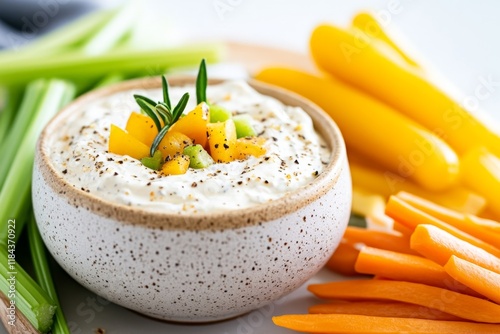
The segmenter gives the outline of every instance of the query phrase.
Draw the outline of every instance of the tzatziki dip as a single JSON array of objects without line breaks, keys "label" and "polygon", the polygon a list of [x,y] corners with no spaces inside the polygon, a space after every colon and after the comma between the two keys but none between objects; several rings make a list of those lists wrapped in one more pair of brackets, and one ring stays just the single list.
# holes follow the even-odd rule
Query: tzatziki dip
[{"label": "tzatziki dip", "polygon": [[[65,180],[76,188],[110,202],[137,207],[151,211],[185,214],[213,212],[246,208],[277,199],[312,182],[323,170],[329,162],[331,150],[316,132],[311,119],[301,108],[286,106],[275,98],[260,94],[243,81],[230,81],[208,86],[207,97],[210,103],[225,108],[234,116],[244,114],[248,116],[258,136],[265,139],[265,154],[259,157],[251,156],[246,159],[214,164],[202,169],[190,169],[183,175],[166,175],[143,165],[140,161],[129,156],[109,153],[108,146],[111,123],[123,128],[132,111],[141,112],[132,95],[139,94],[158,100],[162,99],[162,89],[124,91],[87,103],[50,137],[49,153],[57,170]],[[186,91],[195,96],[195,87],[191,86],[170,87],[170,97],[177,102]],[[196,105],[195,99],[190,99],[184,113],[194,109]]]}]

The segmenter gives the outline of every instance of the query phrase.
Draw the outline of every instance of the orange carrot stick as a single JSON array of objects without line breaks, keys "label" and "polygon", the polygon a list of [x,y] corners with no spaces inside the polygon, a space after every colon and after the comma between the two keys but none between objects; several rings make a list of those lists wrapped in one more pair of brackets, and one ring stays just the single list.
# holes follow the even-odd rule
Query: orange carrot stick
[{"label": "orange carrot stick", "polygon": [[409,247],[409,238],[401,235],[393,234],[387,232],[371,230],[367,229],[350,226],[348,226],[345,232],[344,237],[348,242],[354,244],[359,243],[367,246],[391,250],[403,253],[414,254],[418,254]]},{"label": "orange carrot stick", "polygon": [[499,304],[500,304],[500,274],[494,272],[452,255],[450,259],[444,266],[445,271],[456,280],[478,292]]},{"label": "orange carrot stick", "polygon": [[354,314],[372,316],[406,318],[430,319],[435,320],[460,321],[464,319],[437,310],[413,304],[398,302],[357,301],[357,302],[336,303],[318,304],[309,308],[309,313],[316,314]]},{"label": "orange carrot stick", "polygon": [[412,206],[446,223],[459,229],[464,232],[489,244],[497,248],[500,248],[500,239],[497,235],[491,234],[491,232],[467,217],[466,215],[444,207],[420,197],[406,192],[399,192],[396,196]]},{"label": "orange carrot stick", "polygon": [[466,242],[435,226],[422,224],[417,226],[410,240],[411,248],[415,250],[424,256],[441,265],[445,265],[452,255],[456,256],[476,264],[484,268],[500,273],[500,258],[493,255],[480,248]]},{"label": "orange carrot stick", "polygon": [[445,333],[462,334],[496,334],[500,333],[500,325],[484,324],[460,321],[445,321],[405,318],[397,318],[379,317],[359,315],[333,314],[306,314],[302,315],[284,315],[271,318],[276,325],[301,332],[332,334],[357,334],[361,333],[368,334],[399,334],[403,333],[424,334],[441,334]]},{"label": "orange carrot stick", "polygon": [[348,276],[352,276],[357,274],[356,270],[353,268],[359,253],[359,250],[355,248],[353,244],[348,243],[343,240],[339,245],[326,264],[326,267],[338,273]]},{"label": "orange carrot stick", "polygon": [[312,293],[321,298],[341,299],[350,300],[388,300],[404,302],[439,310],[446,313],[468,320],[490,323],[500,323],[500,305],[494,303],[486,300],[444,289],[417,283],[397,281],[371,280],[351,280],[312,285],[311,284],[308,288]]},{"label": "orange carrot stick", "polygon": [[393,230],[399,233],[404,236],[409,238],[413,232],[413,229],[408,228],[407,226],[395,220],[394,219],[393,226]]},{"label": "orange carrot stick", "polygon": [[457,237],[498,257],[500,257],[500,250],[492,245],[483,241],[464,232],[459,229],[444,222],[414,207],[396,196],[391,196],[386,206],[386,214],[392,218],[412,229],[413,229],[420,224],[428,224],[436,226],[445,231]]},{"label": "orange carrot stick", "polygon": [[475,296],[475,297],[483,297],[466,286],[458,282],[446,273],[443,267],[428,259],[419,256],[394,252],[370,247],[363,247],[360,252],[355,265],[355,269],[358,273],[367,274],[378,275],[387,279],[425,284]]},{"label": "orange carrot stick", "polygon": [[465,219],[469,220],[473,223],[486,229],[495,233],[500,234],[500,222],[494,220],[476,216],[475,215],[465,214]]}]

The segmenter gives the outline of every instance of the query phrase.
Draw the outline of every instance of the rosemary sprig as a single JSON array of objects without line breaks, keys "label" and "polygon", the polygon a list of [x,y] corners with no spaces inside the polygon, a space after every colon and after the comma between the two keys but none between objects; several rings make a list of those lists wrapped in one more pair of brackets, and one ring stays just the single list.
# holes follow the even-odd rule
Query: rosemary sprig
[{"label": "rosemary sprig", "polygon": [[[186,107],[189,99],[189,93],[185,93],[174,108],[172,109],[169,93],[169,85],[167,79],[162,75],[162,81],[163,101],[154,102],[152,99],[141,95],[134,95],[135,100],[140,107],[153,121],[158,130],[158,133],[154,139],[150,149],[150,156],[153,157],[159,145],[168,131],[179,119]],[[196,81],[196,92],[198,104],[202,102],[206,102],[207,76],[205,59],[202,59],[199,69]]]},{"label": "rosemary sprig", "polygon": [[169,110],[171,110],[171,104],[168,89],[169,89],[168,82],[164,76],[162,76],[162,80],[163,96],[164,102]]},{"label": "rosemary sprig", "polygon": [[171,127],[180,117],[185,109],[186,106],[189,99],[189,93],[185,93],[179,101],[171,114],[168,114],[172,117],[170,122],[164,124],[165,125],[159,132],[153,141],[150,151],[150,155],[153,156],[159,145],[168,131]]},{"label": "rosemary sprig", "polygon": [[153,101],[143,96],[139,95],[134,95],[134,97],[137,103],[144,112],[152,119],[156,126],[158,130],[159,131],[160,131],[162,127],[159,119],[158,116],[154,110],[156,105]]},{"label": "rosemary sprig", "polygon": [[208,79],[207,78],[206,63],[205,59],[202,59],[199,69],[196,81],[196,88],[197,104],[200,104],[202,102],[207,102],[206,93]]},{"label": "rosemary sprig", "polygon": [[150,156],[152,157],[156,151],[160,143],[168,131],[172,126],[180,117],[185,109],[186,106],[189,99],[189,93],[185,93],[174,108],[172,111],[169,95],[169,87],[167,79],[163,76],[162,78],[163,98],[164,101],[155,102],[150,98],[140,95],[134,95],[135,100],[140,107],[153,121],[158,130],[158,133],[154,140],[150,149]]}]

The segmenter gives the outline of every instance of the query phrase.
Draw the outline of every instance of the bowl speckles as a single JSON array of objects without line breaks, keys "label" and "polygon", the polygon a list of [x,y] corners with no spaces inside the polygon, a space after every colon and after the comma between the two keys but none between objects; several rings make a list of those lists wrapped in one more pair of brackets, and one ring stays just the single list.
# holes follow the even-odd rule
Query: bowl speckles
[{"label": "bowl speckles", "polygon": [[[260,93],[274,97],[288,105],[300,106],[312,117],[316,129],[332,149],[331,161],[324,171],[309,185],[278,200],[241,210],[184,216],[174,214],[145,212],[137,208],[111,203],[73,187],[56,171],[47,152],[48,139],[65,117],[96,98],[110,95],[122,90],[161,87],[160,79],[142,79],[123,83],[87,94],[67,107],[46,127],[39,140],[36,154],[33,178],[33,198],[35,214],[41,234],[50,252],[61,266],[75,279],[87,288],[115,303],[155,318],[184,322],[207,322],[231,318],[262,306],[275,300],[299,287],[322,267],[340,241],[349,217],[351,201],[351,183],[344,143],[340,132],[333,122],[316,106],[291,93],[256,82],[249,82]],[[170,79],[171,85],[179,85],[193,82],[191,78]]]}]

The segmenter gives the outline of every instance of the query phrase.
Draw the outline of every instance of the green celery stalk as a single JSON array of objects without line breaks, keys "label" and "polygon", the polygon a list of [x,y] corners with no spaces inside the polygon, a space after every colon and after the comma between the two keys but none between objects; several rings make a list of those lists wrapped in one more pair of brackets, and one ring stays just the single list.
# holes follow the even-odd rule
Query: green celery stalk
[{"label": "green celery stalk", "polygon": [[103,77],[96,81],[85,83],[80,83],[80,85],[76,85],[77,91],[77,95],[80,95],[85,93],[91,90],[102,88],[112,84],[120,82],[126,80],[128,76],[126,76],[120,73],[112,73]]},{"label": "green celery stalk", "polygon": [[0,155],[2,158],[0,161],[0,188],[1,190],[11,164],[18,149],[18,146],[24,133],[32,122],[32,118],[36,116],[33,113],[43,94],[45,87],[45,80],[38,80],[28,85],[25,92],[19,111],[15,113],[15,117],[10,130],[5,138],[0,144]]},{"label": "green celery stalk", "polygon": [[33,117],[29,126],[26,131],[22,133],[18,133],[18,141],[14,143],[17,149],[14,157],[10,164],[2,161],[0,165],[8,164],[7,168],[8,172],[2,187],[0,189],[0,241],[5,241],[7,237],[7,221],[17,217],[21,214],[25,204],[18,198],[23,198],[30,190],[31,182],[31,178],[36,142],[41,131],[45,125],[60,109],[64,105],[74,96],[74,86],[64,81],[53,79],[45,82],[44,81],[45,89],[41,92],[39,97],[27,96],[25,94],[25,99],[37,98],[38,103],[34,108],[32,112]]},{"label": "green celery stalk", "polygon": [[[0,291],[10,300],[15,302],[16,309],[21,312],[30,323],[40,332],[45,333],[49,331],[53,322],[53,317],[56,309],[56,305],[44,290],[25,272],[21,266],[8,261],[9,253],[5,244],[0,245]],[[15,281],[15,293],[10,289],[11,283]]]},{"label": "green celery stalk", "polygon": [[[17,242],[25,225],[29,218],[29,215],[32,209],[31,192],[31,187],[28,187],[28,189],[22,189],[23,193],[17,194],[17,199],[20,204],[16,211],[11,218],[15,219],[16,223],[16,228],[15,241]],[[5,238],[1,232],[0,236],[4,242]],[[31,179],[27,181],[30,183]]]},{"label": "green celery stalk", "polygon": [[0,66],[5,66],[9,63],[13,63],[30,60],[42,56],[47,56],[60,53],[76,47],[85,42],[91,36],[92,36],[108,22],[108,20],[116,14],[116,10],[110,10],[106,11],[98,11],[85,16],[63,27],[41,37],[33,42],[14,50],[0,52]]},{"label": "green celery stalk", "polygon": [[133,27],[136,19],[137,19],[137,10],[133,4],[136,4],[134,2],[130,2],[119,10],[115,12],[113,16],[109,18],[105,25],[85,42],[79,49],[83,54],[93,56],[103,54],[115,48],[129,33]]},{"label": "green celery stalk", "polygon": [[9,89],[7,93],[8,94],[7,99],[7,104],[4,109],[0,113],[0,148],[5,138],[8,134],[10,128],[15,117],[16,110],[17,110],[21,93],[21,90],[17,89]]},{"label": "green celery stalk", "polygon": [[154,74],[176,66],[182,66],[197,65],[202,58],[206,58],[208,62],[216,62],[221,56],[221,44],[198,44],[167,49],[145,50],[115,50],[103,55],[92,57],[83,56],[79,54],[68,54],[34,59],[28,62],[23,61],[7,66],[0,66],[0,84],[11,84],[27,82],[36,78],[47,77],[58,77],[72,80],[79,82],[99,78],[109,73],[117,72],[125,74],[143,71],[149,71]]},{"label": "green celery stalk", "polygon": [[114,73],[108,75],[99,81],[94,87],[94,89],[102,88],[108,86],[122,81],[125,79],[124,75],[123,75],[119,73]]},{"label": "green celery stalk", "polygon": [[31,212],[31,218],[28,223],[28,236],[31,255],[35,273],[36,280],[54,302],[57,307],[55,314],[54,322],[52,328],[52,334],[70,334],[57,294],[53,280],[50,271],[45,246],[42,239],[36,224],[35,218]]}]

